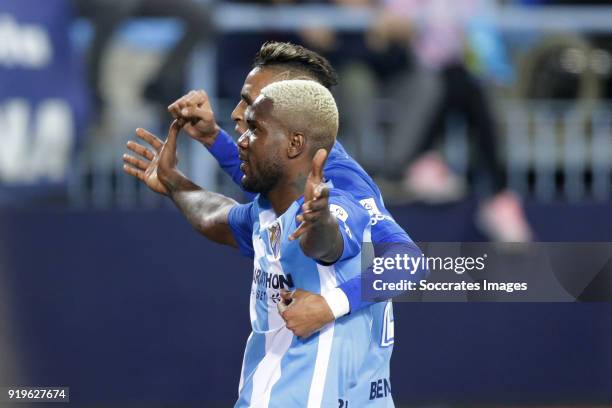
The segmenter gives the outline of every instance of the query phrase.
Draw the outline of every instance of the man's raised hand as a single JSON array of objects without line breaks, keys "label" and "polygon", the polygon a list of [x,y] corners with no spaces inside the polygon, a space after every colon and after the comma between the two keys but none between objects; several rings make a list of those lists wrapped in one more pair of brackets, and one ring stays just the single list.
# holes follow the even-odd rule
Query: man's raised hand
[{"label": "man's raised hand", "polygon": [[147,130],[140,128],[136,129],[136,135],[141,139],[148,143],[154,150],[149,149],[142,145],[131,140],[127,144],[128,149],[141,157],[137,157],[129,154],[123,154],[123,169],[127,174],[131,175],[144,182],[151,190],[164,195],[171,195],[167,185],[168,181],[174,171],[179,172],[176,168],[178,162],[176,142],[178,133],[181,129],[179,121],[175,120],[170,127],[167,139],[164,143],[157,137]]},{"label": "man's raised hand", "polygon": [[319,149],[313,158],[311,170],[306,181],[304,193],[304,203],[302,206],[302,213],[297,216],[297,221],[301,223],[289,238],[289,240],[295,240],[301,236],[320,220],[327,219],[330,215],[328,204],[329,193],[329,189],[323,181],[323,169],[328,154],[325,149]]},{"label": "man's raised hand", "polygon": [[209,147],[213,145],[215,141],[220,129],[216,122],[214,114],[207,93],[201,89],[197,91],[191,91],[168,106],[168,110],[175,119],[179,120],[187,134],[195,140]]},{"label": "man's raised hand", "polygon": [[124,163],[123,168],[124,172],[135,177],[146,184],[153,191],[164,195],[168,195],[168,190],[158,178],[157,171],[158,167],[159,155],[163,146],[163,142],[153,134],[142,128],[138,128],[135,132],[137,137],[149,144],[153,150],[133,141],[127,142],[127,148],[132,151],[136,155],[126,154],[122,155]]}]

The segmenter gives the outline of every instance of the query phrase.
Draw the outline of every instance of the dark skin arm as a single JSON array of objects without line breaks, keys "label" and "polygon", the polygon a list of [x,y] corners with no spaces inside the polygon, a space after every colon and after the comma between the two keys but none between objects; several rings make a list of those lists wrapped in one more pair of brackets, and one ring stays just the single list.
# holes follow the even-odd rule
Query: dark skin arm
[{"label": "dark skin arm", "polygon": [[[139,138],[150,145],[151,149],[132,141],[128,142],[128,147],[135,155],[125,154],[123,158],[125,163],[124,171],[142,181],[153,191],[170,197],[195,229],[213,241],[235,246],[235,242],[231,233],[227,233],[228,228],[226,219],[229,208],[237,203],[224,196],[204,190],[192,182],[176,168],[176,144],[172,153],[166,148],[167,166],[162,167],[160,160],[165,144],[153,134],[143,129],[138,128],[135,133]],[[176,122],[189,136],[207,146],[211,146],[215,141],[220,129],[216,123],[214,114],[207,95],[204,91],[192,91],[180,98],[168,107],[172,115],[180,121]]]},{"label": "dark skin arm", "polygon": [[[299,289],[291,293],[287,292],[281,294],[284,300],[285,306],[291,304],[282,314],[288,328],[296,335],[304,338],[319,330],[326,324],[334,320],[334,316],[326,300],[320,295]],[[161,152],[165,145],[163,141],[144,129],[137,129],[136,133],[138,137],[149,144],[153,149],[149,149],[135,142],[129,142],[128,148],[141,157],[140,158],[124,154],[124,171],[146,183],[152,190],[165,195],[170,194],[167,188],[159,179],[157,174]],[[209,196],[210,192],[204,191],[179,172],[175,181],[176,189],[182,189],[183,193],[175,194],[177,198],[176,203],[194,228],[205,235],[206,223],[201,222],[203,207]],[[312,215],[306,216],[307,220],[294,235],[302,235],[309,227],[309,223],[316,222],[317,214],[316,209],[329,213],[327,200],[328,190],[324,188],[317,193],[317,197],[324,196],[321,200],[311,200],[305,201],[303,210],[308,212],[310,206],[305,206],[310,201],[318,201],[317,205],[313,206]],[[308,180],[312,182],[309,188],[304,187],[305,193],[311,194],[313,188],[322,183],[322,175],[315,180],[314,176]],[[314,234],[307,234],[304,249],[305,253],[309,254],[309,244],[308,240],[316,238],[317,227]],[[343,244],[335,218],[331,216],[330,224],[335,223],[334,235]],[[337,252],[330,256],[331,261],[337,260],[342,252],[342,245]],[[174,155],[174,167],[176,167],[176,155]],[[313,249],[311,256],[316,254]],[[299,221],[306,221],[300,218]],[[322,258],[326,258],[323,253]]]},{"label": "dark skin arm", "polygon": [[[302,213],[296,218],[301,224],[291,236],[290,240],[300,239],[300,246],[306,255],[323,263],[333,263],[339,259],[344,249],[344,244],[337,220],[331,213],[329,209],[329,189],[323,182],[323,169],[327,156],[327,152],[321,148],[316,154],[304,188],[304,203],[302,207]],[[282,302],[278,304],[279,309],[288,329],[298,336],[305,338],[320,329],[326,324],[334,320],[334,316],[326,300],[320,295],[307,291],[297,289],[293,292],[281,291]]]},{"label": "dark skin arm", "polygon": [[[170,105],[168,109],[175,119],[179,120],[183,124],[182,128],[190,137],[208,147],[213,145],[220,130],[206,92],[202,90],[196,91],[194,90],[183,96]],[[167,190],[157,177],[157,164],[163,143],[159,138],[142,128],[138,128],[135,132],[138,138],[147,143],[152,149],[148,148],[144,145],[130,140],[126,146],[136,155],[123,154],[124,166],[124,171],[142,181],[154,192],[164,195],[169,195]]]},{"label": "dark skin arm", "polygon": [[294,233],[290,236],[290,240],[300,239],[300,245],[305,255],[321,262],[330,264],[336,262],[342,255],[344,244],[337,220],[331,213],[329,209],[329,189],[323,181],[323,169],[327,156],[327,150],[319,149],[312,160],[312,167],[305,184],[304,193],[304,203],[302,207],[302,214],[298,215],[297,220],[301,223]]},{"label": "dark skin arm", "polygon": [[231,208],[237,205],[236,201],[220,194],[204,190],[192,182],[177,168],[176,149],[177,137],[181,127],[178,121],[174,121],[170,128],[167,139],[161,148],[157,162],[157,177],[160,183],[166,188],[168,195],[194,228],[212,241],[219,243],[236,247],[237,245],[229,225],[228,215]]}]

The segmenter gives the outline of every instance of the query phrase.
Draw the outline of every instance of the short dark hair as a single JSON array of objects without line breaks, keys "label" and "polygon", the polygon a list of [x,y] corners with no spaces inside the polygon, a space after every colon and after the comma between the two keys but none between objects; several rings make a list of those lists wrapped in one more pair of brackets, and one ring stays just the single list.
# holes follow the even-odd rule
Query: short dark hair
[{"label": "short dark hair", "polygon": [[287,42],[282,42],[270,41],[263,44],[254,59],[253,68],[262,67],[285,67],[295,71],[296,75],[305,75],[318,82],[325,87],[329,89],[338,84],[338,78],[336,72],[327,59],[317,53],[302,46]]}]

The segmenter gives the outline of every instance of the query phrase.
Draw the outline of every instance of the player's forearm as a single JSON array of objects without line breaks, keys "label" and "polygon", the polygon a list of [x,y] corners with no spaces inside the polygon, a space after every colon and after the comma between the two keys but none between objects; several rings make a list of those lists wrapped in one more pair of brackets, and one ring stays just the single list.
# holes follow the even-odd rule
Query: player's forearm
[{"label": "player's forearm", "polygon": [[313,224],[300,238],[300,245],[305,255],[321,262],[330,264],[336,262],[341,256],[344,248],[344,244],[337,220],[330,213],[322,219]]},{"label": "player's forearm", "polygon": [[194,183],[178,171],[163,181],[170,193],[170,197],[177,207],[189,222],[192,227],[212,241],[227,245],[236,246],[228,221],[228,214],[230,209],[238,203],[232,199],[220,194],[205,190]]}]

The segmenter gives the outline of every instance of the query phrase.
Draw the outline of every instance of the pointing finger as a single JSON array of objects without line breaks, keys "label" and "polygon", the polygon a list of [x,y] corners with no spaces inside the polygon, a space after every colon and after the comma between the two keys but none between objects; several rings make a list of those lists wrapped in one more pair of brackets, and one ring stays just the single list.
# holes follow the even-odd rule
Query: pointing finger
[{"label": "pointing finger", "polygon": [[315,179],[322,180],[323,178],[323,169],[325,162],[327,158],[327,151],[324,149],[319,149],[316,153],[313,159],[312,164],[312,175]]}]

